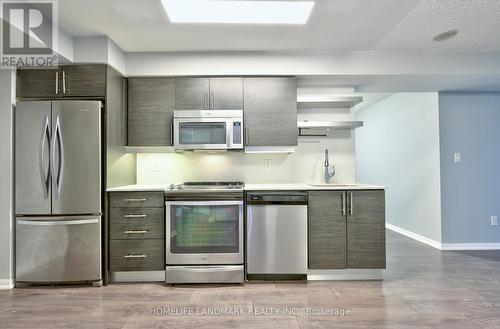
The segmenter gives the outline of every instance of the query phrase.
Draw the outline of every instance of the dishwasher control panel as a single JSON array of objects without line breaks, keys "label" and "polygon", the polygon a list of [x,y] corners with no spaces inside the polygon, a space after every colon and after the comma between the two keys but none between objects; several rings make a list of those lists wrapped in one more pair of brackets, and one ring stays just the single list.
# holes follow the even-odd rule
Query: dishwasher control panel
[{"label": "dishwasher control panel", "polygon": [[307,204],[307,192],[290,192],[284,191],[282,192],[253,192],[247,193],[247,197],[246,200],[248,204]]}]

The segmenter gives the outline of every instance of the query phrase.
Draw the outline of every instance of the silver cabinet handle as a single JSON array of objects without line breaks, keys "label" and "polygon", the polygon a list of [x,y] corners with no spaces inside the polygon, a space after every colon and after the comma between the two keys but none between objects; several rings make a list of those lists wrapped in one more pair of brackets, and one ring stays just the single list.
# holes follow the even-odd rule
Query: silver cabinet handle
[{"label": "silver cabinet handle", "polygon": [[346,216],[346,201],[345,192],[341,194],[342,211],[342,215]]},{"label": "silver cabinet handle", "polygon": [[[63,170],[64,166],[63,162],[64,150],[62,137],[61,130],[60,118],[59,115],[56,118],[55,130],[52,137],[52,152],[51,171],[52,179],[54,183],[54,196],[56,199],[60,199],[60,190]],[[56,142],[58,145],[58,160],[57,167],[55,161],[56,161]],[[58,169],[56,173],[56,168]]]},{"label": "silver cabinet handle", "polygon": [[149,256],[145,254],[127,254],[129,255],[125,255],[124,258],[146,258]]},{"label": "silver cabinet handle", "polygon": [[353,194],[354,193],[350,192],[350,198],[349,207],[349,211],[350,215],[353,215]]},{"label": "silver cabinet handle", "polygon": [[215,94],[213,90],[211,93],[211,100],[212,106],[211,104],[211,109],[215,109]]},{"label": "silver cabinet handle", "polygon": [[141,215],[137,214],[138,215],[134,214],[127,214],[123,217],[128,218],[145,218],[149,216],[146,214],[139,214]]},{"label": "silver cabinet handle", "polygon": [[209,101],[210,103],[209,94],[207,91],[205,94],[206,104],[205,102],[206,106],[205,104],[205,110],[209,110],[210,106]]},{"label": "silver cabinet handle", "polygon": [[59,73],[57,70],[55,73],[55,93],[56,95],[59,94]]},{"label": "silver cabinet handle", "polygon": [[66,94],[66,75],[64,69],[62,72],[62,80],[63,94]]},{"label": "silver cabinet handle", "polygon": [[48,140],[50,144],[50,139],[49,118],[47,114],[44,117],[44,124],[43,124],[41,140],[39,151],[39,166],[42,182],[44,197],[46,199],[48,199],[48,195],[50,180],[50,163],[49,168],[45,168],[45,151]]},{"label": "silver cabinet handle", "polygon": [[125,231],[124,232],[124,233],[129,234],[142,234],[150,232],[147,230],[127,230]]},{"label": "silver cabinet handle", "polygon": [[171,130],[170,131],[171,144],[169,145],[173,146],[174,144],[174,137],[173,124],[171,124],[170,127]]},{"label": "silver cabinet handle", "polygon": [[148,200],[145,198],[141,198],[133,199],[135,198],[132,198],[128,199],[124,199],[125,202],[144,202]]}]

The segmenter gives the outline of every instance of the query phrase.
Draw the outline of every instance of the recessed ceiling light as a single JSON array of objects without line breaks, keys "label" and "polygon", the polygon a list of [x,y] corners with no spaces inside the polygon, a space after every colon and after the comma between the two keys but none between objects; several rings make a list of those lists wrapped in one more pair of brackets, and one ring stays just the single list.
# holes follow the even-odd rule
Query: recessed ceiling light
[{"label": "recessed ceiling light", "polygon": [[459,31],[455,29],[453,30],[447,31],[439,34],[434,37],[433,40],[433,41],[438,42],[449,40],[457,35]]},{"label": "recessed ceiling light", "polygon": [[252,0],[162,0],[163,5],[171,22],[174,23],[211,23],[234,24],[286,24],[301,25],[306,24],[314,6],[315,1],[274,1]]}]

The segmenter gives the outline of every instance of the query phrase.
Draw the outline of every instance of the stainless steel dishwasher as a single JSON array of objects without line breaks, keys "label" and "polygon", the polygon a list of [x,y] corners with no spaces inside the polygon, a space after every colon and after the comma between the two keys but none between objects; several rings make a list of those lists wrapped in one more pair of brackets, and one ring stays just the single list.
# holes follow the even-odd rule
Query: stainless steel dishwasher
[{"label": "stainless steel dishwasher", "polygon": [[247,205],[247,273],[250,280],[253,275],[294,275],[305,276],[307,272],[307,192],[284,192],[249,192],[246,197]]}]

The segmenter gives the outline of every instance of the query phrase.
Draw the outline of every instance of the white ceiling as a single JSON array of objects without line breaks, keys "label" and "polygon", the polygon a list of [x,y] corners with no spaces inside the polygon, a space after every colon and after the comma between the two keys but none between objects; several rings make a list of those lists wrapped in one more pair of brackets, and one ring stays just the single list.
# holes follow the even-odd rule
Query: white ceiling
[{"label": "white ceiling", "polygon": [[[408,50],[500,50],[500,0],[317,0],[309,21],[305,26],[194,24],[170,24],[160,0],[59,0],[60,23],[63,29],[76,36],[108,35],[125,51],[217,51],[328,50],[366,50],[375,49]],[[440,43],[431,42],[432,36],[450,29],[457,29],[461,32],[455,39]]]},{"label": "white ceiling", "polygon": [[[500,1],[446,0],[317,0],[309,21],[305,26],[195,24],[170,24],[160,0],[59,0],[59,20],[63,29],[76,36],[107,35],[126,51],[202,51],[275,50],[359,50],[397,48],[401,38],[406,42],[401,42],[401,48],[411,48],[415,46],[434,49],[435,44],[424,43],[447,26],[463,29],[465,35],[468,27],[476,27],[469,21],[474,20],[483,23],[488,20],[488,27],[497,26],[496,32],[500,27],[497,16]],[[425,18],[427,24],[436,20],[451,22],[447,24],[430,24],[424,29],[418,23]],[[437,7],[440,15],[436,18],[433,12]],[[465,12],[460,8],[467,8],[473,12]],[[473,6],[467,6],[468,3],[479,3]],[[498,41],[494,46],[500,49]]]},{"label": "white ceiling", "polygon": [[[376,45],[375,49],[406,50],[427,50],[480,51],[500,51],[500,0],[423,0],[409,13],[386,35]],[[459,30],[457,37],[444,42],[433,42],[432,37],[442,32],[453,29]]]}]

